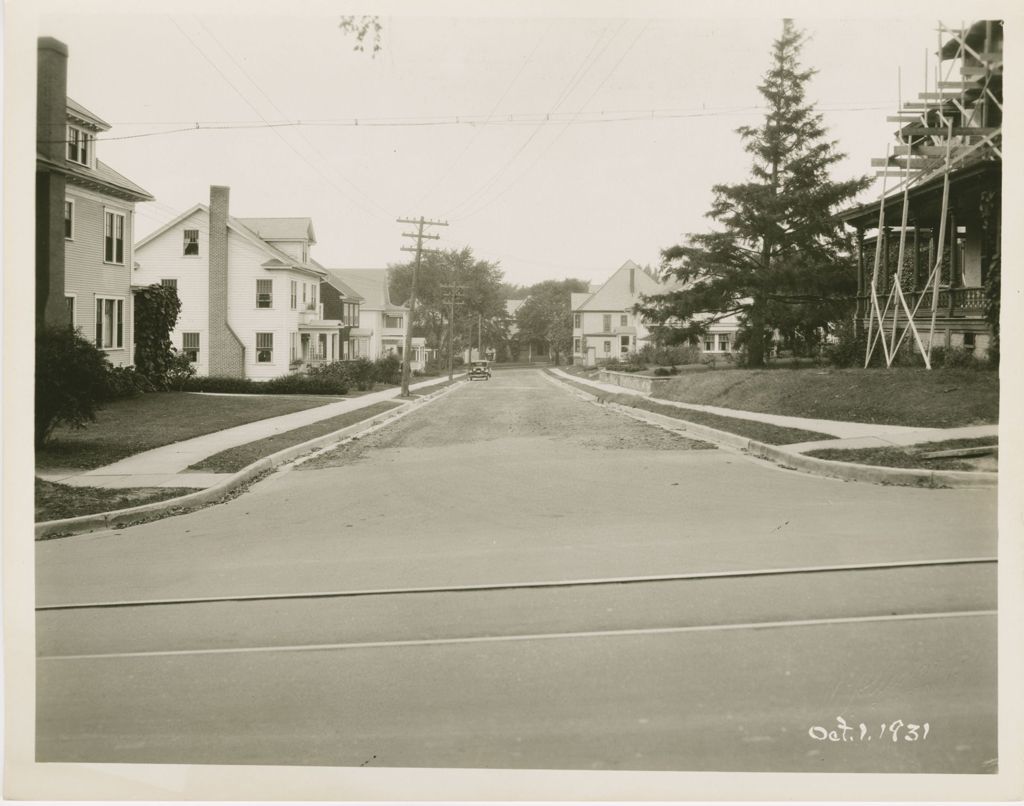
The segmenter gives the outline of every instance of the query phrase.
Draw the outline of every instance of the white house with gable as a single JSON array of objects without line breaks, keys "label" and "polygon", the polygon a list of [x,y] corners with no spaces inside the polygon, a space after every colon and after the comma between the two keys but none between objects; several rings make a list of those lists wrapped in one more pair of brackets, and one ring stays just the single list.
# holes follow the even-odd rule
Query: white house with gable
[{"label": "white house with gable", "polygon": [[339,330],[342,322],[324,320],[318,290],[325,273],[310,262],[309,249],[316,241],[310,218],[233,218],[229,212],[229,187],[212,186],[209,206],[199,203],[136,243],[133,286],[159,284],[175,286],[183,307],[171,337],[174,347],[191,357],[199,375],[228,376],[267,380],[310,366],[342,358]]},{"label": "white house with gable", "polygon": [[[641,301],[641,297],[664,293],[668,288],[632,261],[628,259],[605,283],[582,293],[572,293],[570,302],[573,318],[573,361],[590,367],[613,359],[622,360],[651,342],[651,327],[643,318],[633,312],[633,307]],[[734,351],[736,335],[740,325],[738,317],[730,315],[708,325],[708,331],[699,342],[702,352],[712,354],[730,354]]]}]

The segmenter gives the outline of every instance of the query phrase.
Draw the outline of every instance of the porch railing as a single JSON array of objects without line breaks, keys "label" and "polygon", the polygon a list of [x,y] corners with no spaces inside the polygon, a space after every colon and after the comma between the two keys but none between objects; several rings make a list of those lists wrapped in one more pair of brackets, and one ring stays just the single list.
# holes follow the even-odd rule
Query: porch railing
[{"label": "porch railing", "polygon": [[[938,314],[945,316],[980,317],[984,315],[985,301],[985,290],[981,287],[961,287],[957,288],[940,288],[937,303]],[[930,316],[932,291],[924,292],[925,299],[921,302],[922,291],[904,291],[904,295],[911,310],[917,309],[917,317]],[[870,312],[870,296],[859,297],[859,309],[862,317],[867,317]],[[901,306],[896,306],[901,316],[905,315]],[[894,306],[890,305],[889,311],[891,316]],[[884,296],[879,301],[884,306]]]}]

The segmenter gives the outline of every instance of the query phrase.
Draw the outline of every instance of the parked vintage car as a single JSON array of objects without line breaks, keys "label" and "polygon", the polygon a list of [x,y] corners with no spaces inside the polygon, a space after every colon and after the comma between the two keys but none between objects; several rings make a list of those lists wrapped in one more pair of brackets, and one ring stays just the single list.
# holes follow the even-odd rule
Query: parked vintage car
[{"label": "parked vintage car", "polygon": [[481,379],[488,380],[491,378],[491,371],[488,360],[480,360],[471,362],[468,374],[469,381]]}]

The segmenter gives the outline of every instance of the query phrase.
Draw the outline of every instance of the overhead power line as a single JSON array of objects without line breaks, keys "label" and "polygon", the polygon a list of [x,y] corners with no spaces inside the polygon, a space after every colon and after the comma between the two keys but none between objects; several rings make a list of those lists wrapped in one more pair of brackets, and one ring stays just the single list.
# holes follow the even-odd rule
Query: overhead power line
[{"label": "overhead power line", "polygon": [[[222,121],[119,121],[114,126],[179,125],[179,128],[158,130],[131,135],[97,137],[96,141],[111,141],[135,139],[198,131],[254,130],[272,128],[314,128],[323,127],[346,128],[401,128],[406,127],[479,126],[584,125],[626,122],[642,122],[707,117],[730,117],[765,111],[763,106],[725,108],[625,110],[588,112],[577,115],[569,112],[510,113],[502,116],[483,115],[446,115],[429,118],[356,118],[321,120]],[[824,113],[839,113],[890,110],[891,104],[848,106],[817,106],[816,111]]]}]

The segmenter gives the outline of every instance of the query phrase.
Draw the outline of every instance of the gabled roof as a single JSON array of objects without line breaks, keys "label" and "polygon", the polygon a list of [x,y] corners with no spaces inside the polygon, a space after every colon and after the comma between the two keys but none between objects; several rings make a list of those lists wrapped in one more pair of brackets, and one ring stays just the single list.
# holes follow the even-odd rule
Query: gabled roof
[{"label": "gabled roof", "polygon": [[37,166],[43,166],[50,171],[57,171],[63,174],[67,182],[79,186],[84,187],[122,199],[134,202],[153,201],[154,196],[101,161],[97,159],[93,169],[65,160],[55,162],[37,152]]},{"label": "gabled roof", "polygon": [[390,299],[388,288],[388,269],[326,269],[328,277],[339,280],[357,292],[363,300],[362,305],[363,309],[403,311],[407,310],[406,306],[396,305]]},{"label": "gabled roof", "polygon": [[76,123],[81,124],[96,131],[106,131],[111,128],[110,124],[106,122],[102,119],[68,96],[66,99],[66,115]]},{"label": "gabled roof", "polygon": [[574,311],[578,310],[583,303],[590,298],[593,292],[570,292],[570,298],[571,310]]},{"label": "gabled roof", "polygon": [[[265,252],[273,259],[261,264],[265,268],[275,270],[287,269],[305,272],[321,278],[326,274],[323,269],[301,261],[282,251],[258,236],[234,217],[228,215],[227,224],[230,229]],[[208,205],[198,203],[136,243],[134,248],[138,250],[176,226],[198,211],[210,216]]]},{"label": "gabled roof", "polygon": [[525,298],[521,300],[506,300],[505,303],[506,313],[510,316],[515,316],[519,308],[527,301]]},{"label": "gabled roof", "polygon": [[339,278],[331,273],[316,260],[310,259],[310,263],[316,268],[324,272],[325,276],[321,279],[336,290],[346,299],[353,302],[359,302],[363,301],[363,297],[358,294],[354,289]]},{"label": "gabled roof", "polygon": [[[662,286],[633,261],[627,260],[603,285],[576,309],[584,311],[622,311],[630,309],[640,300],[641,295],[649,295],[664,290]],[[630,292],[630,275],[632,271],[634,291]]]},{"label": "gabled roof", "polygon": [[311,217],[292,217],[276,218],[236,218],[235,220],[248,228],[261,238],[267,241],[298,241],[305,240],[315,245],[316,240]]}]

